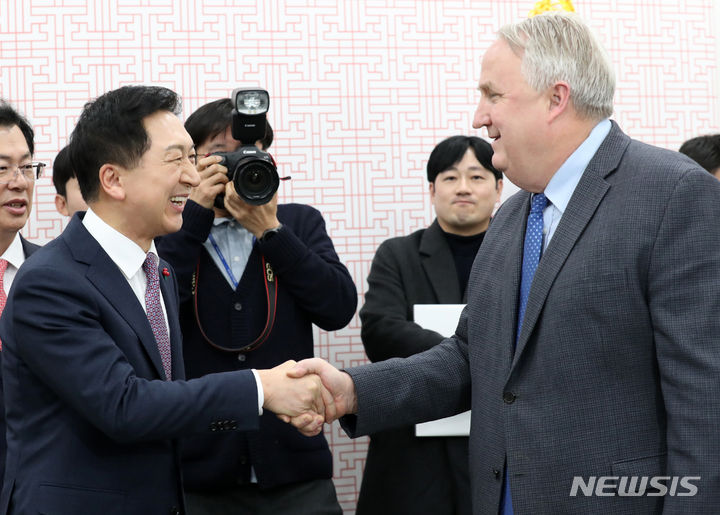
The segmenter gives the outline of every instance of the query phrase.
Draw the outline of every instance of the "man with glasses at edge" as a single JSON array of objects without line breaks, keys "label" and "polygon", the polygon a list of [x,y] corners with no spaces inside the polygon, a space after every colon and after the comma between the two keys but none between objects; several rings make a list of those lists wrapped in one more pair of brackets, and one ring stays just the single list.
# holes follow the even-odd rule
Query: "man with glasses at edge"
[{"label": "man with glasses at edge", "polygon": [[[34,152],[34,132],[29,122],[4,100],[0,100],[0,283],[0,316],[5,306],[8,292],[18,269],[23,263],[39,246],[29,242],[21,236],[20,231],[25,225],[31,211],[35,180],[41,176],[45,163],[32,163]],[[0,380],[0,490],[4,474],[6,450],[4,397]],[[3,355],[0,351],[0,366]]]}]

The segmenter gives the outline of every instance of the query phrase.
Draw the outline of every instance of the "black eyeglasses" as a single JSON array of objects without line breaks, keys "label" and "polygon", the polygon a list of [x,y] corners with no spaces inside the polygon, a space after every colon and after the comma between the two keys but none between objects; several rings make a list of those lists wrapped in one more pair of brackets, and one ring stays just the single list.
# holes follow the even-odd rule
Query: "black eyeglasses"
[{"label": "black eyeglasses", "polygon": [[6,184],[12,181],[21,173],[27,181],[34,181],[42,176],[46,164],[39,162],[16,165],[11,165],[0,163],[0,184]]}]

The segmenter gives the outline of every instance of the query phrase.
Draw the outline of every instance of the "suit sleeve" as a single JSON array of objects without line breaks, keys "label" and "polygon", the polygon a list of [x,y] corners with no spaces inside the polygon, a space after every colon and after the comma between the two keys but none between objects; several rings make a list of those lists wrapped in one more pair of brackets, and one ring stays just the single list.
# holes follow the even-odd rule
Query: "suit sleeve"
[{"label": "suit sleeve", "polygon": [[201,254],[204,242],[208,239],[214,218],[214,214],[212,210],[203,207],[189,199],[183,212],[183,224],[179,231],[160,237],[156,239],[156,246],[161,257],[171,264],[177,276],[180,301],[182,305],[192,298],[192,277]]},{"label": "suit sleeve", "polygon": [[[111,322],[107,306],[104,310],[99,306],[102,300],[85,278],[68,274],[59,278],[56,268],[36,267],[16,280],[2,325],[1,338],[10,340],[3,351],[17,354],[18,375],[22,375],[25,367],[55,395],[115,441],[124,442],[153,441],[209,431],[217,419],[231,419],[237,422],[238,430],[255,430],[259,424],[256,383],[250,370],[215,374],[188,381],[150,380],[138,377],[114,338],[137,338],[130,326],[120,321],[116,311]],[[116,328],[114,333],[109,333],[105,326],[112,324]]]},{"label": "suit sleeve", "polygon": [[278,277],[278,287],[287,289],[306,312],[313,323],[325,330],[337,330],[347,325],[354,315],[357,305],[357,291],[348,270],[340,261],[336,253],[332,242],[325,229],[325,223],[319,211],[306,205],[293,212],[295,219],[291,224],[285,224],[282,230],[266,242],[258,243],[258,249],[272,266]]},{"label": "suit sleeve", "polygon": [[371,361],[375,362],[397,357],[407,357],[424,351],[438,344],[444,338],[438,332],[425,329],[412,321],[412,310],[403,281],[403,264],[392,246],[391,241],[386,241],[379,247],[373,260],[368,278],[368,289],[365,296],[365,302],[359,313],[362,323],[361,336],[366,353]]},{"label": "suit sleeve", "polygon": [[358,410],[356,414],[341,418],[341,425],[352,438],[396,427],[400,427],[457,414],[470,409],[471,379],[467,343],[467,318],[464,310],[460,319],[456,334],[430,349],[405,359],[396,358],[346,370],[353,380],[356,389]]},{"label": "suit sleeve", "polygon": [[720,439],[717,434],[720,423],[720,261],[720,185],[710,174],[697,171],[684,175],[668,202],[652,253],[648,273],[648,298],[653,327],[657,358],[667,423],[667,476],[700,476],[697,495],[693,497],[665,496],[664,512],[716,513],[720,502]]}]

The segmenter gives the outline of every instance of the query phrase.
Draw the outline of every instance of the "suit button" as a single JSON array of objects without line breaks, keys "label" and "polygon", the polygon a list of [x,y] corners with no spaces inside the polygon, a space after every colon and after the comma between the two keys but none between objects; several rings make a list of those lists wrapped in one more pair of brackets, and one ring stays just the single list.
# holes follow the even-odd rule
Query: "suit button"
[{"label": "suit button", "polygon": [[495,478],[499,478],[500,476],[500,470],[498,469],[493,469],[492,471]]},{"label": "suit button", "polygon": [[238,361],[243,362],[246,360],[246,356],[243,354],[238,354]]},{"label": "suit button", "polygon": [[170,510],[170,515],[181,515],[181,514],[180,510],[176,507],[172,507]]},{"label": "suit button", "polygon": [[240,464],[245,465],[249,462],[248,461],[247,457],[243,456],[240,459]]},{"label": "suit button", "polygon": [[516,400],[516,396],[513,392],[507,391],[503,393],[503,401],[507,404],[511,404]]},{"label": "suit button", "polygon": [[240,302],[236,302],[234,305],[234,309],[237,311],[241,311],[242,309],[242,304]]}]

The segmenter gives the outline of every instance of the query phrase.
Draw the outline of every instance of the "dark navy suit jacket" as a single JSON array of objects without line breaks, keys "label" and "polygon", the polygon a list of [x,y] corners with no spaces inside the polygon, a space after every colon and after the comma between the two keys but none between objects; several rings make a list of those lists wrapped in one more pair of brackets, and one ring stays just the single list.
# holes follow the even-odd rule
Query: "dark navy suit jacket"
[{"label": "dark navy suit jacket", "polygon": [[[6,455],[6,447],[7,449],[5,434],[6,430],[5,417],[5,411],[4,396],[1,371],[2,369],[2,354],[0,351],[0,492],[2,489],[2,480],[4,476]],[[25,258],[27,258],[41,247],[26,240],[21,236],[21,242]]]},{"label": "dark navy suit jacket", "polygon": [[[2,341],[8,448],[5,482],[0,503],[0,513],[106,514],[162,514],[183,512],[181,476],[175,438],[187,434],[254,429],[258,425],[256,383],[250,371],[222,374],[185,382],[178,317],[177,285],[173,273],[160,280],[170,329],[173,381],[166,381],[159,352],[144,310],[120,270],[81,223],[81,215],[76,215],[62,234],[27,260],[17,274],[0,325]],[[161,261],[160,268],[169,266]]]}]

